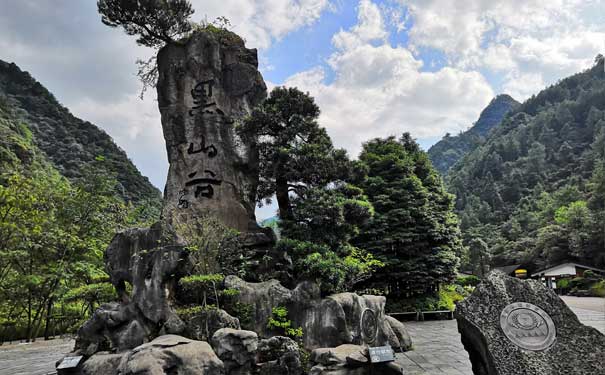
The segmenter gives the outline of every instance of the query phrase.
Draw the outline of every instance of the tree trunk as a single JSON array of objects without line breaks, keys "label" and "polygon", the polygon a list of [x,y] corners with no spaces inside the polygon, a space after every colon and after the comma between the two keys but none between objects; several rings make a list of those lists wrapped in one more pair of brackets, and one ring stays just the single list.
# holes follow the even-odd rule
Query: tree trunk
[{"label": "tree trunk", "polygon": [[50,323],[52,311],[53,302],[53,298],[49,298],[47,306],[46,316],[45,320],[44,337],[44,341],[49,340],[49,333]]},{"label": "tree trunk", "polygon": [[289,193],[288,188],[288,184],[286,179],[278,176],[276,179],[276,196],[279,208],[279,215],[282,220],[287,220],[292,218],[292,214],[290,204]]}]

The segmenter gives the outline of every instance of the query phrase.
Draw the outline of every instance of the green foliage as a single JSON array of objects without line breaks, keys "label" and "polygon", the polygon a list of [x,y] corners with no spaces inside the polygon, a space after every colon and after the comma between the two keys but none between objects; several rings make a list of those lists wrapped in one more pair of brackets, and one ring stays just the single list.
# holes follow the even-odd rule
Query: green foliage
[{"label": "green foliage", "polygon": [[470,275],[466,276],[458,276],[456,279],[455,283],[460,286],[465,287],[469,286],[473,287],[477,286],[480,282],[480,278],[474,275]]},{"label": "green foliage", "polygon": [[428,294],[422,296],[418,296],[413,298],[387,299],[387,310],[390,312],[431,311],[448,310],[453,311],[455,308],[455,304],[467,297],[471,293],[468,290],[458,285],[449,285],[445,284],[440,287],[436,293]]},{"label": "green foliage", "polygon": [[84,176],[71,184],[52,169],[33,169],[29,177],[16,173],[5,178],[7,185],[0,185],[0,302],[0,315],[3,319],[14,320],[26,327],[26,338],[31,339],[37,335],[46,316],[50,316],[54,305],[59,301],[81,301],[92,310],[95,304],[111,298],[111,286],[98,282],[104,278],[102,255],[114,232],[120,228],[126,215],[126,208],[115,192],[116,180],[99,172],[99,168],[89,164],[84,170]]},{"label": "green foliage", "polygon": [[267,323],[267,328],[278,331],[286,336],[295,339],[300,339],[303,335],[303,331],[301,327],[295,328],[292,327],[292,321],[288,319],[288,310],[284,307],[279,306],[272,309],[272,315],[269,319]]},{"label": "green foliage", "polygon": [[456,205],[467,246],[472,238],[480,238],[488,244],[491,265],[523,264],[532,271],[562,262],[569,261],[601,267],[605,266],[605,232],[603,228],[605,193],[605,103],[605,83],[602,64],[565,79],[534,96],[506,116],[500,125],[489,134],[486,141],[452,168],[447,177],[448,188],[457,196]]},{"label": "green foliage", "polygon": [[356,285],[370,277],[375,270],[380,268],[383,264],[366,251],[350,246],[342,246],[337,253],[327,245],[288,239],[283,239],[277,243],[277,250],[287,252],[293,259],[295,279],[309,279],[318,282],[324,295],[352,290]]},{"label": "green foliage", "polygon": [[219,291],[221,288],[221,284],[224,279],[224,276],[220,274],[195,274],[184,277],[179,280],[179,284],[180,288],[178,298],[181,301],[185,301],[188,303],[195,303],[200,304],[203,306],[214,305],[219,306]]},{"label": "green foliage", "polygon": [[507,113],[519,105],[512,97],[502,94],[493,99],[489,104],[482,112],[478,120],[470,129],[455,136],[451,136],[449,133],[442,139],[430,148],[427,153],[434,166],[442,175],[446,175],[450,168],[459,161],[467,154],[475,149],[485,142],[485,138],[488,134],[490,130],[499,124]]},{"label": "green foliage", "polygon": [[363,189],[374,209],[374,217],[360,228],[359,234],[352,243],[356,246],[365,249],[386,265],[363,284],[370,288],[382,289],[396,298],[412,295],[430,294],[438,289],[439,284],[453,281],[458,263],[458,258],[463,251],[457,219],[453,213],[453,197],[444,190],[441,180],[425,154],[408,134],[404,134],[399,140],[394,137],[372,140],[364,144],[360,159],[360,169],[366,171],[365,175],[359,178],[358,185]]},{"label": "green foliage", "polygon": [[[139,209],[145,213],[142,217],[143,221],[158,220],[162,199],[160,191],[152,185],[146,177],[142,176],[123,150],[116,145],[108,134],[93,124],[76,118],[56,100],[54,96],[26,72],[20,70],[16,65],[0,61],[0,169],[3,173],[16,168],[24,168],[21,172],[26,174],[32,164],[51,165],[72,182],[83,177],[85,173],[84,167],[94,163],[102,172],[115,177],[118,183],[117,192],[121,198],[135,209]],[[106,160],[101,163],[95,160],[101,154]]]},{"label": "green foliage", "polygon": [[112,27],[121,26],[128,35],[136,35],[138,44],[149,47],[159,48],[165,44],[173,42],[191,30],[192,26],[188,19],[195,12],[188,0],[99,0],[97,3],[98,11],[101,15],[103,24]]},{"label": "green foliage", "polygon": [[243,138],[254,140],[257,146],[260,161],[259,174],[260,179],[257,192],[258,203],[269,200],[275,193],[279,209],[279,215],[282,220],[289,220],[292,214],[291,194],[303,197],[309,188],[322,187],[333,181],[345,179],[350,172],[350,164],[345,150],[334,148],[326,130],[318,125],[319,109],[313,98],[295,88],[275,87],[267,99],[258,107],[251,114],[237,130]]},{"label": "green foliage", "polygon": [[[117,295],[115,289],[111,283],[107,282],[95,283],[82,285],[68,291],[62,298],[65,302],[73,302],[82,301],[88,303],[92,308],[95,304],[97,305],[117,299]],[[90,309],[94,311],[94,308]]]},{"label": "green foliage", "polygon": [[242,329],[251,329],[254,327],[254,323],[252,319],[254,307],[254,305],[238,302],[237,302],[228,310],[231,315],[239,319]]},{"label": "green foliage", "polygon": [[246,262],[244,258],[244,250],[240,240],[239,233],[235,230],[226,226],[218,219],[209,215],[204,215],[195,217],[185,223],[176,224],[175,228],[178,234],[184,238],[187,243],[187,249],[189,252],[189,258],[193,265],[193,274],[201,275],[214,274],[220,273],[226,275],[237,275],[240,277],[245,277],[246,271]]},{"label": "green foliage", "polygon": [[605,280],[600,280],[592,285],[590,288],[590,293],[592,296],[599,297],[605,297]]}]

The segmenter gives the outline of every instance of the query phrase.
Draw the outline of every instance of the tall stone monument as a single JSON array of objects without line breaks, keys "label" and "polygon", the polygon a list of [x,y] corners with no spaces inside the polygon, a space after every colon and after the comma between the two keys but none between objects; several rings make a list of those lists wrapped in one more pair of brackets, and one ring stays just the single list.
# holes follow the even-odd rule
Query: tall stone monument
[{"label": "tall stone monument", "polygon": [[254,213],[256,188],[258,181],[258,159],[254,144],[238,137],[234,127],[258,104],[266,97],[266,86],[259,71],[256,49],[247,49],[241,39],[235,34],[223,30],[199,32],[183,43],[166,45],[158,54],[158,98],[164,136],[170,165],[164,195],[163,217],[173,224],[186,222],[196,215],[209,214],[221,220],[225,225],[243,232],[258,231]]}]

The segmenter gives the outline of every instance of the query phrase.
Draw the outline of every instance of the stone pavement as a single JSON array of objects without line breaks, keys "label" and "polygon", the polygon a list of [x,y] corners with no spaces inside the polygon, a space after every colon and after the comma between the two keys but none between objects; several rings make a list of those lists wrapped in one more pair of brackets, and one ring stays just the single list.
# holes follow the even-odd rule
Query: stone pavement
[{"label": "stone pavement", "polygon": [[442,320],[440,321],[404,322],[412,338],[414,350],[404,353],[397,354],[397,361],[404,369],[406,375],[446,375],[472,375],[471,365],[467,353],[462,345],[455,320]]},{"label": "stone pavement", "polygon": [[55,374],[55,362],[73,349],[74,341],[70,339],[60,339],[45,341],[41,339],[34,343],[28,344],[5,344],[0,347],[0,375],[38,375]]},{"label": "stone pavement", "polygon": [[[455,320],[442,320],[444,321],[405,322],[412,337],[414,350],[406,353],[397,354],[397,362],[404,367],[406,375],[472,375],[471,365],[468,359],[468,355],[461,344]],[[16,344],[0,346],[0,375],[39,375],[54,374],[54,365],[56,361],[71,350],[74,344],[73,340],[59,339],[48,341],[41,341],[31,344]],[[605,299],[599,298],[577,297],[563,297],[564,301],[569,305],[583,323],[595,327],[605,334]]]}]

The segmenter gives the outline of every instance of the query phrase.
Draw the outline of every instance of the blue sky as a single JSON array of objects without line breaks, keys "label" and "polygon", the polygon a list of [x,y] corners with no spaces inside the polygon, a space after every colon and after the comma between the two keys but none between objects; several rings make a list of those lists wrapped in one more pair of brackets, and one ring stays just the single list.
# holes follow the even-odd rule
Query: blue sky
[{"label": "blue sky", "polygon": [[[454,134],[470,127],[495,94],[506,93],[521,101],[560,79],[589,67],[597,53],[605,52],[605,0],[471,0],[467,1],[445,0],[190,0],[196,11],[194,21],[225,16],[230,20],[234,31],[243,36],[249,47],[259,49],[260,69],[269,87],[277,85],[297,86],[314,96],[322,111],[320,119],[337,146],[346,148],[353,157],[357,155],[363,142],[372,138],[410,132],[426,150],[447,132]],[[140,85],[135,76],[135,59],[152,56],[155,51],[136,45],[134,38],[101,24],[94,0],[76,1],[0,0],[0,59],[17,63],[42,83],[77,116],[101,127],[123,148],[141,171],[162,191],[168,167],[155,94],[151,92],[141,101],[138,97]],[[273,210],[266,208],[258,212],[260,217],[272,216]]]}]

